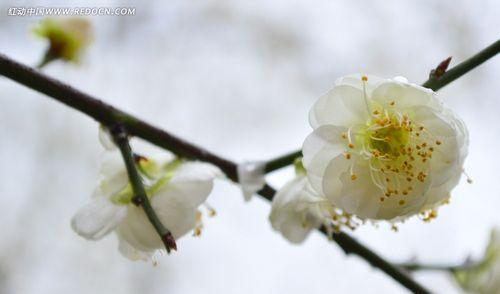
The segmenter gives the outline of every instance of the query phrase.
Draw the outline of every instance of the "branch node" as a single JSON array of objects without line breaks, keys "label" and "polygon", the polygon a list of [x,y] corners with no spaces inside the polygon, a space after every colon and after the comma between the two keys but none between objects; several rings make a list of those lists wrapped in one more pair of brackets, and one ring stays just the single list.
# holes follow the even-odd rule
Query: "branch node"
[{"label": "branch node", "polygon": [[128,140],[128,137],[127,132],[125,128],[122,124],[118,123],[117,123],[112,126],[108,128],[110,133],[112,136],[116,144],[118,145],[125,140]]},{"label": "branch node", "polygon": [[432,79],[438,79],[442,76],[443,76],[450,64],[452,58],[451,56],[439,63],[439,64],[436,68],[430,71],[429,78]]},{"label": "branch node", "polygon": [[137,196],[134,196],[131,200],[134,205],[138,206],[142,205],[144,201],[143,202],[143,197],[141,196],[135,195]]},{"label": "branch node", "polygon": [[161,237],[161,238],[164,244],[168,254],[171,250],[176,251],[177,251],[177,247],[175,239],[171,233],[172,232],[168,232]]}]

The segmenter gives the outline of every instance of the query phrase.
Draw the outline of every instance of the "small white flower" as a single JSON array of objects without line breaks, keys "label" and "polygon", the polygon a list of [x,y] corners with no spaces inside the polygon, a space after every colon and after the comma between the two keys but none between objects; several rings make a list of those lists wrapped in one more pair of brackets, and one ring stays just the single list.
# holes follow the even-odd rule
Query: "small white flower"
[{"label": "small white flower", "polygon": [[253,195],[264,187],[265,183],[265,162],[259,161],[246,161],[237,165],[237,171],[238,181],[241,187],[245,201],[249,201]]},{"label": "small white flower", "polygon": [[272,202],[272,208],[269,219],[274,230],[279,231],[288,240],[293,243],[301,243],[308,235],[310,231],[320,226],[322,222],[311,212],[311,206],[322,201],[311,188],[305,175],[299,175],[288,183],[277,192]]},{"label": "small white flower", "polygon": [[289,241],[297,244],[303,242],[312,230],[318,228],[323,225],[332,233],[339,230],[341,226],[346,226],[352,228],[355,226],[350,216],[337,209],[325,198],[319,195],[311,186],[301,165],[300,160],[295,163],[296,171],[296,177],[284,185],[276,194],[272,201],[271,213],[269,219],[274,230],[278,231]]},{"label": "small white flower", "polygon": [[453,272],[455,279],[463,289],[472,293],[487,294],[496,294],[500,293],[500,229],[496,229],[492,230],[490,240],[483,257],[481,261],[473,266],[467,267]]},{"label": "small white flower", "polygon": [[306,139],[303,146],[303,163],[312,186],[319,194],[325,196],[337,207],[362,219],[374,219],[397,220],[432,209],[447,201],[451,191],[459,181],[468,146],[468,134],[463,122],[444,106],[433,91],[417,85],[407,83],[404,78],[384,79],[372,76],[357,75],[344,77],[338,80],[333,89],[318,99],[310,111],[310,123],[314,130]]},{"label": "small white flower", "polygon": [[[132,189],[129,183],[127,172],[119,151],[107,151],[101,167],[101,179],[90,203],[81,208],[72,219],[72,228],[80,235],[91,240],[97,240],[114,230],[118,236],[120,252],[126,257],[133,260],[139,259],[146,260],[150,259],[156,251],[164,247],[163,243],[141,207],[138,207],[131,202],[133,195]],[[212,190],[214,178],[220,176],[220,170],[212,165],[199,162],[184,162],[174,159],[147,159],[143,157],[138,157],[138,168],[145,184],[146,192],[159,219],[162,223],[172,234],[174,238],[178,239],[193,229],[197,224],[199,213],[198,207],[204,203]]]}]

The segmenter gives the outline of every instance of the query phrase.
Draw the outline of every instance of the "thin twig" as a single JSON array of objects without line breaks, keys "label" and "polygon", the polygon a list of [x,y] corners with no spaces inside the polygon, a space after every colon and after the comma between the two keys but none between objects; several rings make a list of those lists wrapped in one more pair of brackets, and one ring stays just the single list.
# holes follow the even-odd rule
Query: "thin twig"
[{"label": "thin twig", "polygon": [[[429,79],[421,85],[436,91],[442,88],[465,74],[489,59],[493,57],[500,52],[500,39],[483,50],[463,62],[448,70],[447,69],[452,57],[449,57],[440,63],[436,68],[431,71]],[[269,173],[292,164],[296,158],[301,156],[301,150],[297,150],[290,153],[271,160],[267,161],[265,171]]]},{"label": "thin twig", "polygon": [[119,148],[126,166],[127,171],[134,195],[132,202],[136,205],[142,207],[148,219],[153,226],[163,242],[168,253],[172,250],[177,250],[175,239],[169,230],[162,224],[150,203],[143,185],[142,180],[138,172],[132,151],[130,147],[127,134],[124,128],[120,125],[117,125],[110,130],[115,143]]},{"label": "thin twig", "polygon": [[398,267],[402,268],[408,271],[450,271],[450,272],[469,269],[477,265],[476,263],[471,262],[467,262],[461,265],[453,265],[431,264],[408,263],[399,264]]},{"label": "thin twig", "polygon": [[[9,78],[34,90],[38,91],[88,115],[106,126],[111,127],[120,124],[127,130],[129,135],[136,136],[176,154],[181,157],[193,158],[211,163],[219,167],[231,180],[238,182],[237,173],[237,164],[181,139],[118,109],[55,79],[51,78],[40,72],[0,54],[0,74]],[[426,289],[400,270],[344,233],[340,233],[334,240],[345,252],[357,254],[374,266],[382,270],[402,285],[416,293],[430,293]],[[258,192],[264,199],[272,200],[276,191],[268,185]]]}]

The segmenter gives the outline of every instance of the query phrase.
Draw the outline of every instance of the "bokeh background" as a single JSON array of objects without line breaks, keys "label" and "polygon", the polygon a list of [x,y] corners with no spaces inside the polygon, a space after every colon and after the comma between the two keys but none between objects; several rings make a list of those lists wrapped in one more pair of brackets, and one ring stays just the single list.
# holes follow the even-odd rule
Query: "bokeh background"
[{"label": "bokeh background", "polygon": [[[0,3],[0,52],[27,64],[37,64],[47,44],[30,33],[30,27],[41,18],[7,16],[7,8],[17,6],[136,7],[136,16],[92,16],[96,39],[79,67],[55,62],[44,68],[45,72],[204,147],[235,160],[267,159],[298,148],[310,130],[307,121],[308,110],[317,97],[328,90],[338,76],[359,72],[389,77],[401,75],[416,83],[425,81],[430,70],[447,56],[453,55],[453,66],[499,38],[499,1],[352,1],[179,0],[159,2],[106,1],[4,1]],[[405,289],[357,257],[348,257],[333,243],[314,232],[301,246],[291,245],[272,229],[268,221],[269,204],[257,197],[245,204],[237,186],[219,180],[208,202],[218,211],[217,217],[205,220],[205,230],[200,238],[187,236],[178,242],[179,252],[159,258],[159,266],[141,262],[131,262],[118,254],[116,237],[112,234],[99,242],[84,241],[71,230],[69,223],[74,212],[87,201],[97,181],[99,160],[103,151],[98,142],[96,121],[4,78],[0,79],[0,293],[406,293]],[[500,224],[499,156],[500,60],[498,56],[440,91],[440,95],[465,121],[471,133],[470,154],[464,166],[475,182],[470,186],[463,180],[453,193],[451,203],[440,210],[438,219],[428,224],[413,218],[394,233],[387,224],[362,226],[353,235],[388,259],[401,262],[415,258],[426,263],[460,263],[468,256],[479,257],[487,240],[490,228]],[[460,293],[446,274],[427,272],[417,274],[416,279],[438,293]],[[269,179],[277,188],[293,175],[289,169],[272,175]],[[141,150],[153,150],[151,146],[135,140],[134,145]]]}]

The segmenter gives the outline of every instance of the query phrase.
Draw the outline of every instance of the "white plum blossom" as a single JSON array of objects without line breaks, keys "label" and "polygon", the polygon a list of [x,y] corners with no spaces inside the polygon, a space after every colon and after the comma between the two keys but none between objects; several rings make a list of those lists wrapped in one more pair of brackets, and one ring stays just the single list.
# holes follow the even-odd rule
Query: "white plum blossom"
[{"label": "white plum blossom", "polygon": [[500,229],[498,228],[492,230],[490,240],[483,257],[481,261],[471,266],[466,266],[462,269],[455,270],[453,274],[457,282],[462,288],[470,293],[489,294],[496,294],[500,293]]},{"label": "white plum blossom", "polygon": [[299,159],[296,163],[296,177],[284,185],[276,194],[272,201],[271,211],[269,218],[273,229],[281,233],[283,237],[293,243],[297,244],[303,242],[312,230],[318,228],[324,224],[330,234],[339,230],[341,226],[345,226],[353,228],[355,224],[349,215],[335,208],[328,199],[321,196],[312,188],[307,178]]},{"label": "white plum blossom", "polygon": [[[150,260],[157,250],[164,248],[164,244],[145,214],[142,207],[132,204],[133,193],[128,177],[127,172],[119,151],[106,151],[101,167],[101,179],[90,202],[79,210],[73,218],[71,224],[75,232],[84,237],[91,240],[98,240],[112,231],[116,231],[119,241],[119,250],[126,257],[133,260]],[[220,170],[212,165],[206,163],[183,161],[173,158],[155,159],[138,156],[137,161],[138,169],[143,179],[148,197],[160,221],[172,234],[176,240],[192,230],[199,231],[201,214],[199,208],[206,200],[212,190],[214,178],[221,176]]]},{"label": "white plum blossom", "polygon": [[321,195],[330,200],[333,205],[362,219],[381,220],[399,220],[422,212],[427,217],[435,217],[435,208],[449,200],[451,190],[457,185],[463,171],[463,164],[468,150],[468,132],[463,122],[448,108],[443,104],[434,91],[407,82],[405,78],[383,79],[375,76],[353,75],[338,79],[333,88],[317,100],[310,112],[310,124],[314,130],[306,139],[303,145],[303,163],[312,187]]},{"label": "white plum blossom", "polygon": [[311,210],[312,205],[322,203],[329,204],[323,201],[320,196],[319,198],[310,187],[306,175],[299,175],[277,192],[272,202],[272,208],[269,219],[274,230],[279,232],[288,240],[293,243],[301,243],[307,237],[311,230],[315,229],[321,225],[321,220],[314,215]]}]

